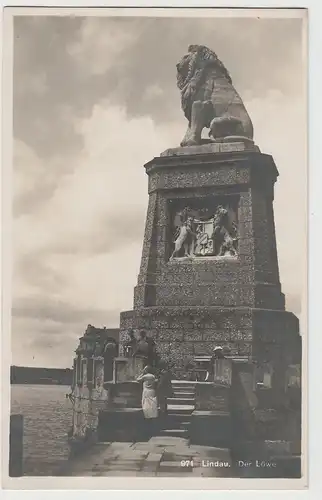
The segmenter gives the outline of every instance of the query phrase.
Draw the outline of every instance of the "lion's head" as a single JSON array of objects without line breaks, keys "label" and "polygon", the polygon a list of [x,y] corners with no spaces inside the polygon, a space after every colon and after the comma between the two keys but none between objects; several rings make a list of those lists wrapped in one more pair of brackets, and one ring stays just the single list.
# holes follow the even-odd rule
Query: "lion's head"
[{"label": "lion's head", "polygon": [[212,67],[217,69],[220,76],[225,77],[231,84],[231,78],[226,68],[214,52],[205,46],[199,45],[190,45],[188,48],[188,53],[184,55],[177,65],[177,84],[180,90],[184,90],[186,86],[190,83],[190,81],[203,72],[207,68]]},{"label": "lion's head", "polygon": [[190,45],[188,48],[188,52],[180,61],[177,65],[177,85],[181,92],[181,100],[182,108],[187,119],[190,121],[191,115],[191,107],[199,87],[205,80],[206,76],[206,72],[211,71],[212,75],[211,78],[225,78],[231,85],[231,78],[227,70],[215,53],[205,46],[199,45]]}]

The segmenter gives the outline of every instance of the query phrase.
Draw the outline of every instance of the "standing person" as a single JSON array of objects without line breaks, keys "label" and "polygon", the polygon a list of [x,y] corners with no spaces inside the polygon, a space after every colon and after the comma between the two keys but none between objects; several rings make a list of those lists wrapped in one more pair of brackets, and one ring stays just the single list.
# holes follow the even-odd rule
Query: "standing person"
[{"label": "standing person", "polygon": [[221,346],[216,346],[214,349],[213,354],[211,358],[208,370],[206,375],[205,382],[208,382],[213,381],[215,372],[214,371],[214,364],[215,360],[220,359],[225,359],[225,357],[223,349]]},{"label": "standing person", "polygon": [[135,337],[133,329],[131,329],[128,331],[128,335],[129,339],[126,343],[124,347],[125,356],[128,357],[130,357],[134,355],[136,349],[137,341]]},{"label": "standing person", "polygon": [[214,359],[225,359],[225,354],[224,356],[223,348],[220,346],[216,346],[214,349]]},{"label": "standing person", "polygon": [[140,335],[136,348],[135,352],[135,356],[143,358],[148,366],[153,366],[156,362],[156,352],[155,343],[153,339],[148,337],[145,331],[141,330],[139,335]]},{"label": "standing person", "polygon": [[165,416],[167,413],[167,399],[173,396],[173,392],[171,380],[172,376],[170,370],[168,370],[166,366],[162,364],[161,368],[158,387],[157,389],[158,401],[160,408],[161,413]]},{"label": "standing person", "polygon": [[211,358],[210,367],[207,373],[207,376],[205,381],[214,381],[215,377],[217,377],[218,373],[218,369],[220,374],[222,369],[221,366],[221,362],[219,365],[215,362],[218,360],[225,359],[224,351],[222,347],[220,346],[215,346],[213,354]]},{"label": "standing person", "polygon": [[142,399],[142,408],[146,424],[147,424],[147,430],[149,435],[153,434],[154,427],[154,423],[158,416],[158,406],[156,392],[156,388],[157,380],[153,372],[153,369],[149,366],[145,366],[145,367],[142,373],[137,379],[138,382],[143,382]]}]

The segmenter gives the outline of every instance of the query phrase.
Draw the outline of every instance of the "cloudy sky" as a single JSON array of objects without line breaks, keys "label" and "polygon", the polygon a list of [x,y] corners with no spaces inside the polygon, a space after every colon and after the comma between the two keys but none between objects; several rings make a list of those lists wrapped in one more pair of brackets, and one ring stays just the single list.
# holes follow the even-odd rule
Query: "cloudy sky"
[{"label": "cloudy sky", "polygon": [[14,258],[12,331],[13,363],[38,366],[69,367],[77,340],[89,323],[99,326],[118,327],[120,310],[132,309],[133,292],[139,268],[147,202],[147,181],[143,164],[167,148],[178,146],[186,127],[176,83],[176,64],[191,43],[204,44],[215,50],[230,72],[235,86],[242,96],[254,123],[255,141],[263,152],[273,155],[280,174],[275,193],[275,212],[281,279],[288,308],[300,316],[305,258],[306,161],[305,138],[306,113],[302,48],[302,25],[300,19],[226,18],[160,18],[40,17],[16,17],[14,23]]}]

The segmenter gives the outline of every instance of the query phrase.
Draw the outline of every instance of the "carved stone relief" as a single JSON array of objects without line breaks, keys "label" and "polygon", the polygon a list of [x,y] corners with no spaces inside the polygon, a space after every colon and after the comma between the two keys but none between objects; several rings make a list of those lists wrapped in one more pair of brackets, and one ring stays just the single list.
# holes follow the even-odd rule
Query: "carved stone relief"
[{"label": "carved stone relief", "polygon": [[219,204],[213,208],[206,208],[194,209],[187,207],[174,213],[173,220],[173,225],[174,229],[172,235],[173,249],[169,260],[181,258],[224,257],[237,257],[238,243],[237,231],[236,212],[232,207]]}]

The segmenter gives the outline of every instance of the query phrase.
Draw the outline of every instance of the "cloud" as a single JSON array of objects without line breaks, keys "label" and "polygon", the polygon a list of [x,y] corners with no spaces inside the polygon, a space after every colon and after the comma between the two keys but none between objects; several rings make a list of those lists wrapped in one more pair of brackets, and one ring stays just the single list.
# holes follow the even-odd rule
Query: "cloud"
[{"label": "cloud", "polygon": [[[15,318],[28,318],[38,323],[41,328],[41,333],[45,334],[49,332],[61,333],[62,325],[71,324],[77,324],[86,325],[87,319],[98,318],[103,322],[106,317],[106,313],[103,309],[87,308],[75,308],[69,303],[59,299],[49,301],[45,296],[39,294],[32,296],[26,297],[17,301],[13,308],[13,314]],[[111,309],[111,315],[114,316],[114,311]]]},{"label": "cloud", "polygon": [[[18,335],[14,333],[12,337],[13,364],[32,366],[58,367],[71,367],[73,354],[76,347],[77,336],[75,336],[75,331],[79,331],[79,337],[84,328],[80,329],[80,324],[66,324],[62,325],[49,320],[30,318],[27,321],[25,317],[13,317],[12,324],[12,328],[13,332],[23,332],[23,335]],[[61,333],[63,329],[63,336]]]},{"label": "cloud", "polygon": [[61,177],[71,172],[74,167],[72,158],[67,155],[63,157],[58,155],[53,156],[46,160],[38,156],[36,151],[32,149],[29,145],[20,140],[16,139],[14,142],[13,153],[13,212],[15,217],[29,214],[42,209],[43,205],[46,205],[53,195],[57,187],[61,181]]},{"label": "cloud", "polygon": [[[88,72],[94,75],[103,75],[109,70],[116,71],[117,67],[122,65],[124,60],[123,56],[140,35],[139,31],[135,31],[135,26],[139,23],[134,19],[131,23],[131,30],[126,29],[126,26],[120,29],[121,20],[117,18],[115,19],[94,18],[84,20],[78,34],[78,38],[67,46],[67,51],[78,65],[85,65]],[[122,24],[130,24],[126,22]]]},{"label": "cloud", "polygon": [[[157,127],[149,117],[128,119],[124,109],[116,107],[106,101],[94,107],[91,117],[74,123],[83,138],[84,148],[71,163],[68,156],[45,162],[29,147],[18,140],[15,145],[15,203],[18,208],[14,222],[14,248],[13,315],[15,319],[13,332],[14,344],[21,336],[20,327],[24,321],[24,331],[32,331],[33,348],[26,346],[25,352],[35,352],[37,338],[56,336],[63,342],[67,330],[76,343],[87,323],[114,327],[118,325],[120,310],[132,308],[134,288],[140,263],[147,201],[147,178],[143,165],[167,147],[173,139],[173,128]],[[48,188],[46,197],[40,187],[47,182]],[[177,132],[179,139],[180,127]]]},{"label": "cloud", "polygon": [[[91,118],[80,122],[77,127],[84,140],[84,148],[78,158],[74,157],[71,165],[69,157],[49,162],[45,165],[28,147],[16,143],[17,159],[15,166],[16,192],[15,203],[20,214],[16,221],[16,246],[31,251],[40,251],[50,247],[57,252],[75,252],[90,251],[91,246],[108,250],[119,246],[134,235],[141,237],[142,231],[137,229],[139,220],[144,220],[147,196],[147,182],[143,165],[155,155],[159,154],[159,147],[165,149],[169,140],[165,132],[156,129],[150,117],[128,120],[123,109],[114,107],[107,102],[94,108]],[[35,210],[41,202],[45,202],[41,211]],[[25,209],[29,202],[29,211]]]},{"label": "cloud", "polygon": [[76,88],[82,84],[82,75],[78,75],[76,66],[66,50],[66,46],[74,38],[75,34],[82,23],[82,18],[55,16],[14,16],[14,80],[13,84],[14,102],[13,111],[15,137],[31,147],[41,157],[48,159],[48,155],[56,155],[58,150],[63,150],[65,154],[76,151],[81,145],[80,139],[75,132],[69,118],[65,113],[66,105],[71,105],[73,109],[79,106],[78,102],[81,98]]}]

